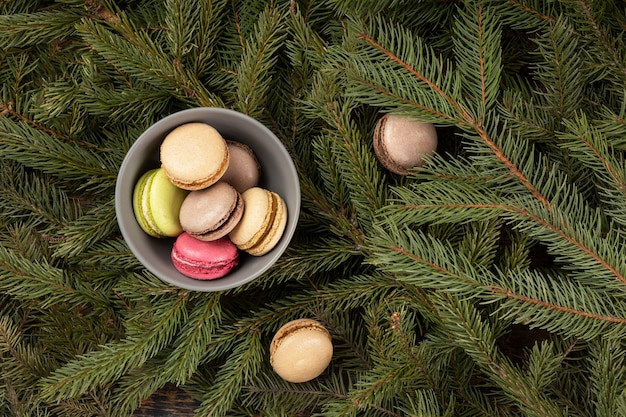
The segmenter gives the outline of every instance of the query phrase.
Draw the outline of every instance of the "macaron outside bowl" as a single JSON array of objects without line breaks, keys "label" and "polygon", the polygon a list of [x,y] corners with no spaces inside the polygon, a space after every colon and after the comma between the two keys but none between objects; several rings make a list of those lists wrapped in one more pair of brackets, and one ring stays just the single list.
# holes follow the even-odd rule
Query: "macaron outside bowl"
[{"label": "macaron outside bowl", "polygon": [[[246,115],[233,110],[220,108],[193,108],[172,114],[158,121],[141,134],[128,151],[120,167],[117,179],[115,193],[116,216],[121,233],[133,253],[148,270],[163,281],[175,286],[186,289],[206,292],[227,290],[250,282],[271,268],[284,252],[295,232],[300,210],[301,194],[298,176],[295,166],[288,152],[280,141],[268,128],[258,121]],[[175,128],[183,124],[193,122],[207,123],[217,129],[225,139],[244,143],[253,150],[261,166],[261,176],[259,186],[279,194],[287,206],[288,216],[285,230],[278,244],[268,253],[257,258],[241,252],[239,266],[223,278],[209,281],[201,281],[185,276],[176,270],[171,260],[171,251],[175,238],[154,238],[145,233],[138,224],[133,211],[133,190],[139,178],[147,171],[160,166],[159,150],[164,137]]]}]

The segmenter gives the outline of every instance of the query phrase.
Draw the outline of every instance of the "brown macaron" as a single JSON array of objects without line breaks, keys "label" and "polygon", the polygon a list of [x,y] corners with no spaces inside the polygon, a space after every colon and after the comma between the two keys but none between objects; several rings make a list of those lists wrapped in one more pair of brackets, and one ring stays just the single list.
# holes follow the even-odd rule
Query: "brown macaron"
[{"label": "brown macaron", "polygon": [[317,321],[310,319],[298,319],[289,322],[280,328],[273,338],[270,345],[270,363],[275,372],[286,381],[296,383],[307,382],[319,376],[329,366],[333,353],[333,348],[331,336],[327,329]]},{"label": "brown macaron", "polygon": [[374,150],[381,164],[390,171],[402,175],[408,175],[412,168],[423,166],[425,155],[433,155],[437,148],[437,131],[432,123],[422,123],[410,118],[387,114],[377,121],[374,133],[373,142]]},{"label": "brown macaron", "polygon": [[177,127],[168,134],[163,141],[160,148],[160,156],[162,168],[170,181],[178,187],[187,190],[197,190],[205,188],[217,182],[225,172],[229,164],[228,147],[225,140],[216,129],[206,123],[188,123]]},{"label": "brown macaron", "polygon": [[252,149],[244,143],[226,140],[229,152],[229,165],[221,180],[228,183],[234,187],[238,192],[242,193],[248,189],[258,186],[261,173],[261,167]]},{"label": "brown macaron", "polygon": [[220,181],[205,189],[190,192],[181,205],[179,217],[183,230],[197,239],[205,241],[213,241],[225,236],[236,226],[242,217],[244,210],[244,203],[240,193],[227,183]]}]

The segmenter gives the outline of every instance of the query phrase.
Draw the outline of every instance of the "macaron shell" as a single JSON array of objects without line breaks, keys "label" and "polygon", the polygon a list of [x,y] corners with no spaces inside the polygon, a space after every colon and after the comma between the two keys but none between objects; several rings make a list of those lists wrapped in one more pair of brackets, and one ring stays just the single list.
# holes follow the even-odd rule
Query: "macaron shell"
[{"label": "macaron shell", "polygon": [[145,204],[144,199],[147,195],[146,188],[147,188],[148,180],[153,176],[156,171],[156,169],[145,172],[141,177],[140,177],[135,186],[133,192],[133,211],[138,224],[139,224],[140,228],[150,236],[160,238],[165,236],[160,235],[150,224],[145,216],[143,208]]},{"label": "macaron shell", "polygon": [[276,213],[274,214],[272,223],[266,235],[251,248],[246,251],[253,256],[261,256],[266,254],[276,246],[280,240],[284,232],[287,221],[287,208],[285,203],[279,195],[275,193],[271,193],[275,203],[272,207],[276,207]]},{"label": "macaron shell", "polygon": [[387,114],[377,122],[374,134],[374,150],[382,165],[392,172],[402,175],[407,175],[410,169],[424,165],[423,155],[433,155],[437,147],[437,131],[432,123],[422,123],[410,118]]},{"label": "macaron shell", "polygon": [[163,141],[160,148],[160,154],[162,167],[170,181],[175,185],[186,190],[197,190],[205,188],[217,182],[225,172],[228,167],[229,161],[228,148],[225,140],[216,129],[206,123],[188,123],[177,127],[168,134]]},{"label": "macaron shell", "polygon": [[258,185],[260,180],[261,168],[259,163],[252,149],[248,146],[240,142],[232,141],[227,141],[229,153],[229,165],[221,180],[228,183],[234,187],[238,192],[242,193],[247,190]]},{"label": "macaron shell", "polygon": [[162,169],[157,169],[148,181],[145,197],[147,200],[144,208],[147,212],[146,218],[159,235],[172,237],[177,236],[183,231],[179,219],[179,213],[181,206],[188,192],[173,185],[168,179]]},{"label": "macaron shell", "polygon": [[220,181],[204,190],[191,191],[182,204],[180,211],[180,221],[183,229],[198,239],[210,241],[215,240],[227,235],[239,222],[243,214],[244,208],[244,203],[240,193],[227,183]]},{"label": "macaron shell", "polygon": [[265,232],[271,223],[274,199],[269,191],[258,187],[254,187],[241,194],[244,201],[244,213],[239,223],[229,234],[231,241],[240,249],[245,250],[255,245]]},{"label": "macaron shell", "polygon": [[327,367],[332,359],[333,347],[330,334],[322,325],[314,320],[306,319],[299,319],[288,323],[277,332],[270,345],[270,363],[276,373],[282,378],[289,382],[299,383],[309,381],[320,375]]},{"label": "macaron shell", "polygon": [[234,244],[226,237],[216,240],[208,242],[199,240],[195,238],[187,233],[182,233],[177,239],[174,244],[171,255],[172,261],[176,269],[184,275],[194,279],[205,280],[217,279],[225,276],[237,266],[238,262],[238,251]]}]

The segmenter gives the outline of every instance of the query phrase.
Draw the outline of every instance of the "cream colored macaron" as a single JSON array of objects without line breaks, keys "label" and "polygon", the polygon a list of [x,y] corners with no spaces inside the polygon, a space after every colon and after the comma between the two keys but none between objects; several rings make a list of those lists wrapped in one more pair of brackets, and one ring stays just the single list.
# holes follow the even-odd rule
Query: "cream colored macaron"
[{"label": "cream colored macaron", "polygon": [[433,123],[423,123],[410,118],[387,114],[377,121],[374,133],[373,142],[374,151],[383,166],[392,172],[402,175],[408,175],[410,170],[424,165],[424,156],[431,155],[436,151],[438,142],[437,132]]},{"label": "cream colored macaron", "polygon": [[244,212],[239,222],[228,235],[232,242],[240,249],[254,256],[261,256],[267,253],[277,245],[283,235],[287,221],[287,208],[285,202],[278,194],[259,187],[253,187],[242,193],[244,204]]},{"label": "cream colored macaron", "polygon": [[274,370],[280,377],[289,382],[300,383],[309,381],[319,376],[329,366],[333,353],[333,348],[331,336],[327,329],[317,321],[310,319],[297,319],[289,322],[280,328],[272,340],[270,347],[270,363]]},{"label": "cream colored macaron", "polygon": [[169,180],[178,187],[187,190],[198,190],[206,188],[218,181],[227,170],[229,163],[229,153],[226,141],[216,129],[206,123],[188,123],[177,127],[168,134],[163,141],[160,148],[160,158],[162,167]]}]

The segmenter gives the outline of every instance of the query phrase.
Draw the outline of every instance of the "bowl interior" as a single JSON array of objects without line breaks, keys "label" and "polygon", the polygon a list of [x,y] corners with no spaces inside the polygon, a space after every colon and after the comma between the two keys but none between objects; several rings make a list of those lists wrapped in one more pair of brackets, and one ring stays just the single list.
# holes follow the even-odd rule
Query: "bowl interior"
[{"label": "bowl interior", "polygon": [[[133,253],[148,270],[164,281],[182,288],[200,291],[219,291],[239,286],[251,281],[271,267],[286,249],[295,231],[299,215],[301,194],[297,172],[290,156],[282,144],[272,132],[262,124],[246,115],[229,109],[213,108],[195,108],[178,112],[166,117],[153,125],[142,134],[131,147],[127,153],[119,171],[116,186],[116,210],[117,220],[122,234]],[[254,257],[241,252],[239,265],[225,277],[209,281],[198,280],[187,277],[176,270],[171,261],[171,251],[175,238],[160,239],[149,236],[140,228],[133,213],[132,200],[133,189],[139,177],[148,170],[160,166],[159,151],[162,140],[172,130],[179,125],[191,122],[204,122],[216,128],[225,139],[242,142],[252,148],[260,163],[262,172],[259,186],[278,193],[285,201],[288,212],[288,219],[284,234],[275,248],[264,256]]]}]

